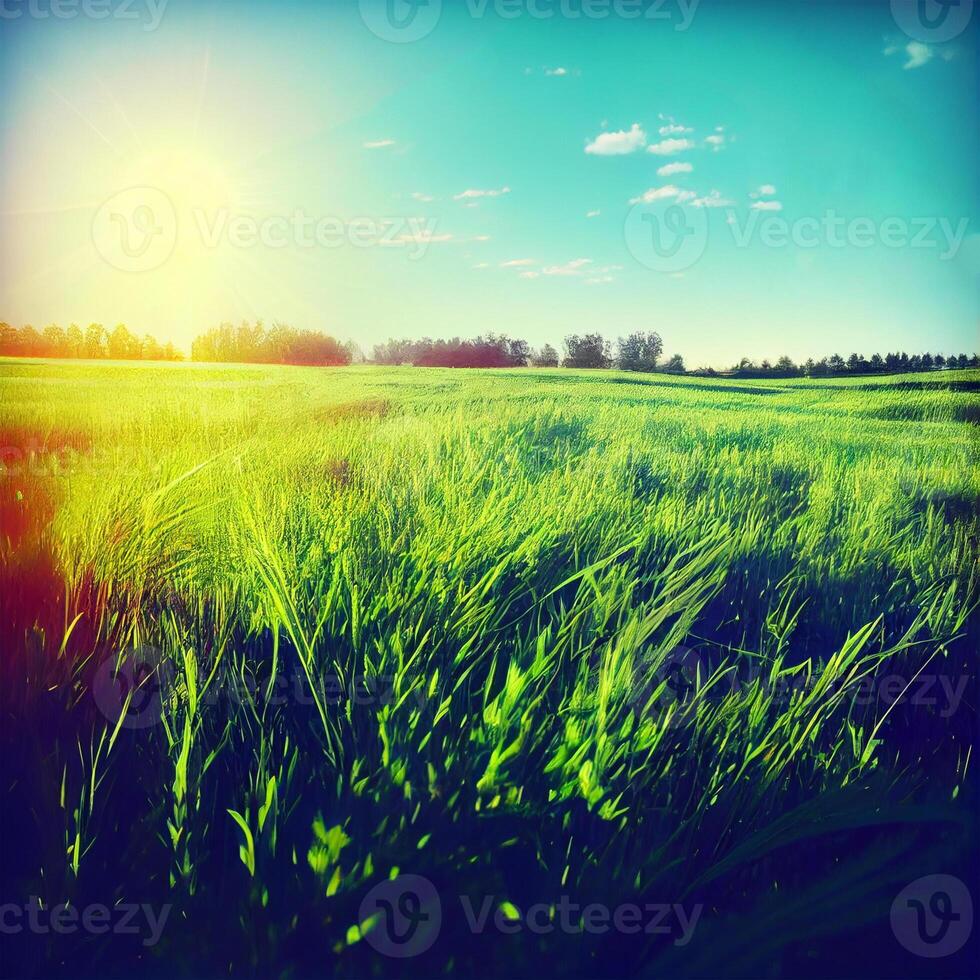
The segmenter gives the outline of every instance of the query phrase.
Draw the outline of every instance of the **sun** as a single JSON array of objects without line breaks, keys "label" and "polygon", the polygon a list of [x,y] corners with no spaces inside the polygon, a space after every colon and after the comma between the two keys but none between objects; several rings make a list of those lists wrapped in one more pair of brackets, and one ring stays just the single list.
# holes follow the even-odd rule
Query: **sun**
[{"label": "sun", "polygon": [[181,218],[240,208],[242,196],[239,184],[231,175],[228,168],[218,156],[194,145],[166,145],[139,155],[126,168],[126,179],[129,186],[142,186],[154,188],[167,195]]}]

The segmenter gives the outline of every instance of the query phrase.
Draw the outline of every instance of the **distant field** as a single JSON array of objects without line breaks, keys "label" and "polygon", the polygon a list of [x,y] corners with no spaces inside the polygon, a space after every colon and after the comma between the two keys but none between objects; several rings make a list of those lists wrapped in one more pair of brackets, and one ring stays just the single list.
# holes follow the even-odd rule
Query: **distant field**
[{"label": "distant field", "polygon": [[[563,370],[325,369],[0,360],[2,689],[7,890],[51,903],[173,902],[170,918],[152,950],[120,937],[107,964],[69,934],[52,947],[95,974],[141,973],[365,977],[386,975],[615,976],[762,976],[776,961],[784,975],[844,975],[889,933],[890,902],[909,880],[975,860],[977,791],[971,758],[977,697],[980,370],[822,381],[724,380]],[[656,902],[702,907],[692,934],[482,930],[474,936],[460,896],[478,909],[486,895],[505,917],[536,904]],[[362,904],[370,889],[400,872],[425,877],[440,897],[437,936],[414,958],[385,957]],[[880,958],[881,976],[923,969],[892,941]]]}]

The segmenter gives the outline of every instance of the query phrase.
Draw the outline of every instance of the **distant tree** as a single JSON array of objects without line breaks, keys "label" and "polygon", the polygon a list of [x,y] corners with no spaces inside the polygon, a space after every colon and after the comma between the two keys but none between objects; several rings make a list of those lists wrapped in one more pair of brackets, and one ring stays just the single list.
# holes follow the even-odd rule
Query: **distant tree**
[{"label": "distant tree", "polygon": [[566,355],[563,362],[565,367],[580,368],[606,368],[610,365],[609,344],[599,333],[582,335],[570,335],[565,338]]},{"label": "distant tree", "polygon": [[938,368],[943,368],[946,363],[946,358],[941,353],[937,353],[934,358],[934,366]]},{"label": "distant tree", "polygon": [[681,374],[685,373],[685,365],[682,355],[675,353],[669,359],[664,366],[664,371],[671,373],[677,373]]},{"label": "distant tree", "polygon": [[885,363],[881,355],[875,352],[872,356],[869,362],[869,367],[872,372],[881,372],[885,370]]},{"label": "distant tree", "polygon": [[616,366],[622,370],[650,372],[655,370],[659,359],[663,351],[663,343],[659,334],[655,332],[635,332],[624,338],[619,338],[617,342]]},{"label": "distant tree", "polygon": [[139,356],[139,343],[133,336],[124,324],[119,324],[113,330],[108,338],[107,346],[109,359],[132,359]]},{"label": "distant tree", "polygon": [[930,353],[927,352],[922,355],[921,362],[921,366],[923,370],[931,370],[934,365],[934,359]]},{"label": "distant tree", "polygon": [[792,377],[801,373],[801,371],[789,356],[783,355],[777,361],[775,367],[775,372],[781,376],[786,377]]},{"label": "distant tree", "polygon": [[522,339],[512,339],[507,341],[508,357],[512,366],[519,367],[525,367],[529,363],[532,352],[529,343]]},{"label": "distant tree", "polygon": [[19,344],[20,340],[19,333],[16,328],[5,322],[0,322],[0,356],[16,356],[19,352]]},{"label": "distant tree", "polygon": [[375,364],[390,365],[407,364],[413,362],[414,344],[411,340],[399,340],[391,339],[385,343],[376,345],[373,350],[371,359]]},{"label": "distant tree", "polygon": [[88,326],[85,333],[85,338],[83,352],[84,357],[93,359],[107,356],[107,342],[106,333],[102,325],[93,323]]},{"label": "distant tree", "polygon": [[140,358],[144,360],[162,360],[164,353],[163,347],[159,343],[153,336],[147,334],[140,343]]},{"label": "distant tree", "polygon": [[68,343],[66,332],[56,324],[51,324],[42,331],[42,352],[44,357],[67,357]]},{"label": "distant tree", "polygon": [[349,340],[342,345],[349,356],[349,363],[363,364],[366,359],[363,349],[354,340]]},{"label": "distant tree", "polygon": [[533,354],[531,361],[532,365],[536,367],[557,367],[559,363],[559,355],[555,348],[549,344],[544,344],[538,351]]},{"label": "distant tree", "polygon": [[828,374],[840,374],[846,372],[847,366],[842,357],[838,354],[833,354],[828,360]]},{"label": "distant tree", "polygon": [[66,332],[67,348],[67,352],[66,356],[72,358],[81,358],[84,354],[84,349],[85,341],[83,333],[76,323],[72,323],[68,328]]},{"label": "distant tree", "polygon": [[20,332],[20,341],[19,345],[24,356],[33,357],[38,357],[43,355],[40,333],[31,325],[25,325]]}]

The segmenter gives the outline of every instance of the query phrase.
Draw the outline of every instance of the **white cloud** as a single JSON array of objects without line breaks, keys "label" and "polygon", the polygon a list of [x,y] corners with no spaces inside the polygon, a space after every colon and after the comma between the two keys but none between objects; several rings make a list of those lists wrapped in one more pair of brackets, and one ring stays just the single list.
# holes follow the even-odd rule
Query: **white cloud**
[{"label": "white cloud", "polygon": [[395,145],[396,141],[393,139],[379,139],[381,140],[370,141],[366,141],[362,144],[364,149],[376,149],[383,148]]},{"label": "white cloud", "polygon": [[414,200],[425,203],[431,202],[435,199],[432,196],[421,192],[414,192],[410,195]]},{"label": "white cloud", "polygon": [[709,194],[692,200],[691,205],[695,207],[701,207],[710,208],[730,206],[735,202],[722,197],[719,191],[713,189]]},{"label": "white cloud", "polygon": [[423,230],[416,232],[406,233],[398,236],[396,240],[399,242],[410,243],[423,243],[427,244],[447,242],[453,240],[454,236],[448,233],[436,234],[430,231]]},{"label": "white cloud", "polygon": [[602,284],[614,281],[615,277],[608,275],[603,275],[584,279],[585,284]]},{"label": "white cloud", "polygon": [[770,184],[763,184],[758,189],[757,193],[761,196],[772,196],[776,194],[776,189],[774,185]]},{"label": "white cloud", "polygon": [[481,269],[488,268],[491,263],[485,262],[481,262],[472,266],[473,269]]},{"label": "white cloud", "polygon": [[665,177],[680,173],[689,173],[693,171],[693,165],[685,162],[673,162],[662,166],[656,171],[659,176]]},{"label": "white cloud", "polygon": [[582,275],[586,266],[592,264],[592,260],[587,258],[578,258],[561,265],[548,266],[541,269],[541,274],[547,276],[575,276]]},{"label": "white cloud", "polygon": [[458,194],[454,195],[454,200],[459,200],[489,197],[498,197],[510,193],[510,186],[505,186],[499,189],[468,189]]},{"label": "white cloud", "polygon": [[694,148],[694,142],[685,138],[668,138],[647,147],[648,152],[660,155],[671,155]]},{"label": "white cloud", "polygon": [[546,76],[559,77],[564,76],[568,74],[568,69],[559,66],[553,69],[545,69],[544,72]]},{"label": "white cloud", "polygon": [[908,59],[902,67],[907,70],[921,67],[930,61],[934,55],[933,49],[928,45],[918,41],[913,40],[906,45],[905,49]]},{"label": "white cloud", "polygon": [[758,200],[750,206],[750,209],[760,211],[781,211],[783,207],[779,201],[771,200]]},{"label": "white cloud", "polygon": [[660,126],[658,131],[661,136],[668,136],[685,135],[693,133],[693,128],[686,127],[677,123],[674,117],[665,115],[661,113],[657,117],[665,124]]},{"label": "white cloud", "polygon": [[651,203],[658,200],[677,198],[681,193],[680,189],[673,185],[668,184],[657,188],[650,188],[641,195],[635,198],[630,199],[629,204],[647,203]]},{"label": "white cloud", "polygon": [[519,274],[519,278],[530,279],[534,279],[538,278],[540,274],[535,271],[524,271]]},{"label": "white cloud", "polygon": [[391,239],[380,239],[378,244],[384,247],[400,247],[411,244],[426,244],[445,243],[455,240],[455,235],[448,233],[437,234],[432,230],[419,229],[421,230],[403,233]]},{"label": "white cloud", "polygon": [[716,151],[720,150],[725,145],[726,137],[721,133],[715,133],[705,138],[705,143],[710,146]]},{"label": "white cloud", "polygon": [[490,236],[485,234],[478,235],[474,235],[470,240],[476,242],[482,242],[490,240]]},{"label": "white cloud", "polygon": [[646,142],[646,134],[638,123],[634,123],[630,129],[599,134],[594,140],[586,145],[585,150],[586,154],[601,155],[621,155],[631,153],[642,147]]},{"label": "white cloud", "polygon": [[596,210],[591,210],[586,213],[586,218],[591,218],[598,217],[601,213],[600,209],[594,209]]},{"label": "white cloud", "polygon": [[522,267],[534,265],[536,260],[528,258],[521,259],[514,259],[505,261],[500,263],[500,268],[505,268]]},{"label": "white cloud", "polygon": [[[913,40],[904,45],[893,41],[884,48],[883,53],[887,56],[899,53],[904,53],[907,59],[903,66],[905,70],[918,68],[923,66],[932,60],[936,53],[935,49],[929,45],[919,41]],[[947,61],[951,60],[955,53],[952,49],[945,49],[940,56]]]}]

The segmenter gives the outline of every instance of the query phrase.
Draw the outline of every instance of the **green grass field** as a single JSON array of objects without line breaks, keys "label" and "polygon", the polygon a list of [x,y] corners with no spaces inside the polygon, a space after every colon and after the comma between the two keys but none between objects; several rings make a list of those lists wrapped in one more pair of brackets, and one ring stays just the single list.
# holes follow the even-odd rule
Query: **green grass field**
[{"label": "green grass field", "polygon": [[[560,370],[334,369],[7,361],[0,363],[4,729],[7,892],[45,903],[173,903],[157,945],[122,936],[109,948],[70,934],[40,948],[22,940],[16,955],[37,970],[171,976],[794,976],[852,975],[855,956],[872,975],[898,975],[909,966],[888,925],[893,896],[916,876],[961,869],[976,858],[973,746],[976,705],[979,371],[814,382],[739,381]],[[540,902],[550,923],[564,895],[581,906],[662,903],[700,909],[693,934],[515,929],[512,920]],[[440,897],[412,956],[391,955],[364,906],[373,887],[400,875],[422,875]],[[488,898],[500,917],[474,933],[465,911]]]}]

